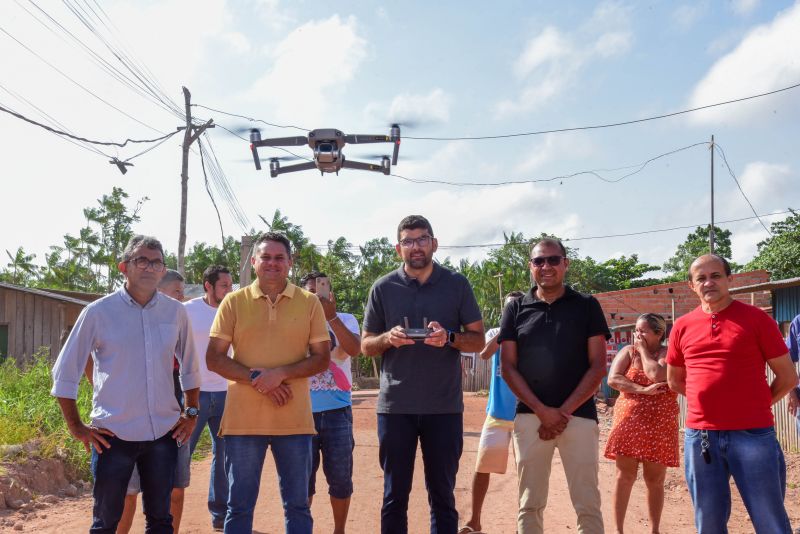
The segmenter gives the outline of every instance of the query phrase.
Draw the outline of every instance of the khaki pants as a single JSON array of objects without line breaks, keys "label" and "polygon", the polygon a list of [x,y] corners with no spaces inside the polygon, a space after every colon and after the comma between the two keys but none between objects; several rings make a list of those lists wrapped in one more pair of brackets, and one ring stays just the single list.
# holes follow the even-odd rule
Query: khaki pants
[{"label": "khaki pants", "polygon": [[599,427],[594,420],[573,416],[562,434],[552,440],[541,440],[537,432],[541,422],[535,414],[518,414],[515,419],[513,442],[517,463],[519,491],[518,534],[540,534],[544,533],[543,514],[547,501],[552,458],[557,447],[565,472],[572,503],[577,515],[578,534],[603,534],[604,530],[601,509],[601,499],[598,484]]}]

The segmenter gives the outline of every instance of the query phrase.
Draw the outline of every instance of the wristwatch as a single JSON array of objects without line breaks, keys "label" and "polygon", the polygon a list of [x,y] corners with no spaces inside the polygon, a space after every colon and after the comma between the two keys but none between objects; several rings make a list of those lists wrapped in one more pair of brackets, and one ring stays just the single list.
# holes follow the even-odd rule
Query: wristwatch
[{"label": "wristwatch", "polygon": [[189,406],[191,407],[188,407],[184,410],[184,414],[186,417],[193,418],[197,417],[199,414],[199,410],[197,407]]},{"label": "wristwatch", "polygon": [[456,339],[456,332],[447,330],[447,342],[449,345],[453,345],[455,343]]}]

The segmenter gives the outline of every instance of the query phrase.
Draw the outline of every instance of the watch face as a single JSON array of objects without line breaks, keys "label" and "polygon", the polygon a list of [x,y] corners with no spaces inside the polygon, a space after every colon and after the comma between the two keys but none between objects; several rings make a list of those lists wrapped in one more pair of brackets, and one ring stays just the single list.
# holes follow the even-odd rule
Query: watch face
[{"label": "watch face", "polygon": [[448,342],[451,344],[455,342],[455,338],[456,336],[455,332],[450,331],[448,335]]},{"label": "watch face", "polygon": [[199,414],[199,410],[197,408],[193,407],[188,407],[185,412],[187,416],[191,417],[195,417]]}]

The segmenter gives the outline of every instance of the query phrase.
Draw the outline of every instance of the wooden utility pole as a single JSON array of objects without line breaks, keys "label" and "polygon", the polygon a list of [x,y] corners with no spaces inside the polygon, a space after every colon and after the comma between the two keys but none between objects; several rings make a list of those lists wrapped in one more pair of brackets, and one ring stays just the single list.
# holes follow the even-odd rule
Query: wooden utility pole
[{"label": "wooden utility pole", "polygon": [[711,153],[711,170],[710,174],[711,182],[711,195],[710,199],[711,207],[711,224],[709,234],[709,241],[710,253],[714,255],[715,249],[715,230],[714,207],[714,154],[715,150],[714,135],[712,135],[710,147]]},{"label": "wooden utility pole", "polygon": [[188,202],[188,175],[189,153],[191,146],[207,128],[214,128],[213,119],[209,119],[206,123],[200,126],[193,126],[192,121],[190,102],[192,96],[186,87],[182,87],[184,95],[185,103],[186,125],[178,128],[185,130],[182,148],[181,193],[181,203],[179,237],[177,264],[177,269],[181,276],[185,274],[184,258],[185,254],[186,236],[187,206]]},{"label": "wooden utility pole", "polygon": [[251,264],[250,260],[252,253],[252,249],[254,238],[253,236],[245,235],[241,237],[240,248],[239,280],[241,289],[245,287],[251,283]]}]

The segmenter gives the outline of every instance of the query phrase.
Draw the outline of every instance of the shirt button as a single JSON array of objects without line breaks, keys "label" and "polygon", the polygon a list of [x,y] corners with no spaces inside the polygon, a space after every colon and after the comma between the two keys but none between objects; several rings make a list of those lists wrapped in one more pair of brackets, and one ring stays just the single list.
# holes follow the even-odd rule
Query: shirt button
[{"label": "shirt button", "polygon": [[718,325],[716,324],[712,324],[712,328],[717,328]]},{"label": "shirt button", "polygon": [[716,313],[715,315],[714,313],[712,316],[712,319],[716,319],[717,317]]}]

